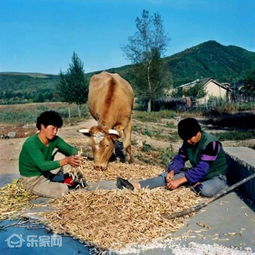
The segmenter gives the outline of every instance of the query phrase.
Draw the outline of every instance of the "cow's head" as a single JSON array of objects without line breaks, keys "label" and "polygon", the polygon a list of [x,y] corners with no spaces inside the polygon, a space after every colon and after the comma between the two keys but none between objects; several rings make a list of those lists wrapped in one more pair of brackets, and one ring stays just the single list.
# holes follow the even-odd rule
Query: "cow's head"
[{"label": "cow's head", "polygon": [[101,127],[97,126],[94,126],[89,129],[82,129],[78,131],[90,138],[90,144],[92,148],[94,158],[95,168],[95,169],[100,170],[104,170],[107,168],[108,162],[113,152],[114,148],[114,140],[118,139],[119,135],[118,131],[111,129],[106,130]]}]

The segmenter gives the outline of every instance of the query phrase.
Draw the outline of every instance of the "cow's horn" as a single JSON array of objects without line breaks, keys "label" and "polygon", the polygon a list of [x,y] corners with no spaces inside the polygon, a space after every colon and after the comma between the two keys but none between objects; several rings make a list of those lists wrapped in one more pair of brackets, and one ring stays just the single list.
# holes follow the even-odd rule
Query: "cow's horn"
[{"label": "cow's horn", "polygon": [[88,134],[89,133],[89,129],[80,129],[79,132],[83,134]]},{"label": "cow's horn", "polygon": [[115,135],[120,136],[118,131],[117,131],[113,129],[109,129],[108,132],[108,134],[112,134]]}]

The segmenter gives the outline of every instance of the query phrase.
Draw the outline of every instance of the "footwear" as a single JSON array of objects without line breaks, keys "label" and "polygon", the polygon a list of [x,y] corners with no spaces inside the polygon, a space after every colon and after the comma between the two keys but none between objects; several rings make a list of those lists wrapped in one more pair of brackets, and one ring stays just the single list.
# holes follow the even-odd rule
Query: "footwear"
[{"label": "footwear", "polygon": [[121,189],[125,188],[130,190],[134,190],[134,186],[127,180],[119,177],[117,179],[117,186],[120,190]]},{"label": "footwear", "polygon": [[71,177],[66,177],[64,180],[64,182],[68,187],[70,190],[81,188],[85,188],[87,185],[86,181],[81,180],[81,181],[74,179]]},{"label": "footwear", "polygon": [[198,195],[202,194],[201,193],[202,185],[201,183],[196,184],[198,185],[194,185],[190,187],[192,191],[196,193]]}]

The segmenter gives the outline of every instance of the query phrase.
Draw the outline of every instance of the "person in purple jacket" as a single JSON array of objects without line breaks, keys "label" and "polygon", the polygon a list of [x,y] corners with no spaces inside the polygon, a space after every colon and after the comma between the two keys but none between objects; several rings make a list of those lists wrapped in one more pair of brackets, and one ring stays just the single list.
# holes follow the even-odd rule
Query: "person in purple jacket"
[{"label": "person in purple jacket", "polygon": [[[167,171],[162,173],[156,177],[132,183],[122,178],[117,178],[117,187],[121,189],[126,188],[131,189],[138,188],[147,188],[151,189],[162,186],[165,186],[170,189],[173,190],[184,184],[190,185],[194,191],[203,196],[209,197],[213,196],[227,185],[226,175],[227,169],[227,163],[224,150],[223,150],[222,145],[217,139],[217,138],[203,131],[195,118],[187,118],[182,120],[178,124],[178,133],[183,142],[183,143],[177,155],[173,159],[168,166]],[[188,161],[192,164],[190,168],[185,168],[186,161]]]}]

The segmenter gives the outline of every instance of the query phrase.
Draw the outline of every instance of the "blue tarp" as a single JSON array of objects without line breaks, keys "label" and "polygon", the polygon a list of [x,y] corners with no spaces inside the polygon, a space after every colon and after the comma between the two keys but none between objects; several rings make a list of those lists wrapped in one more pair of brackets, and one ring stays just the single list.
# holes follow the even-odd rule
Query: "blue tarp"
[{"label": "blue tarp", "polygon": [[[42,224],[36,224],[26,223],[21,225],[8,227],[0,230],[0,254],[9,255],[35,255],[39,254],[56,255],[85,255],[92,254],[89,247],[70,237],[59,235],[55,235],[51,232],[49,232],[44,228]],[[6,226],[10,224],[16,223],[19,221],[12,221],[7,220],[0,222],[1,227]]]}]

